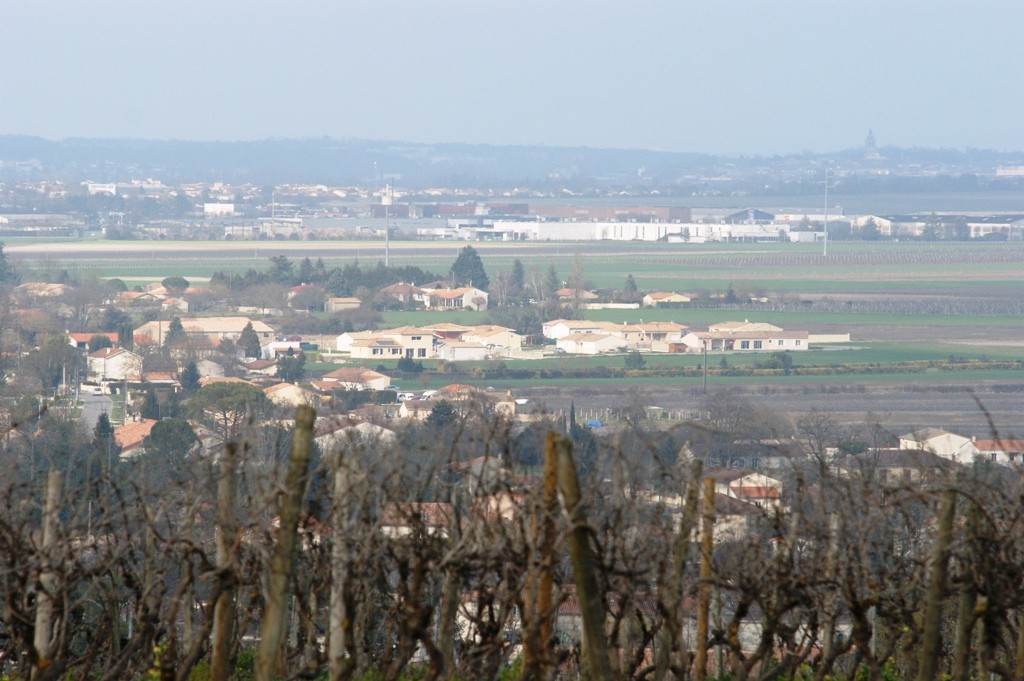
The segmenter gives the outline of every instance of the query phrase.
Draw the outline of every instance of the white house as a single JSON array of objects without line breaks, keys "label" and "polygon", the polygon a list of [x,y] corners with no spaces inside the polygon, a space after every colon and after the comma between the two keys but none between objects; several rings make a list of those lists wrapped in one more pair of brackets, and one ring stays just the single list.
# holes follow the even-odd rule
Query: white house
[{"label": "white house", "polygon": [[426,294],[424,290],[412,284],[404,283],[397,283],[380,289],[380,294],[402,302],[424,302]]},{"label": "white house", "polygon": [[488,348],[479,342],[450,340],[442,342],[438,347],[437,354],[438,357],[449,361],[481,361],[486,360],[489,354]]},{"label": "white house", "polygon": [[108,347],[89,354],[87,358],[88,372],[101,381],[120,381],[137,378],[141,374],[142,362],[141,356],[123,348],[115,347]]},{"label": "white house", "polygon": [[200,376],[202,377],[215,376],[225,376],[225,369],[220,363],[207,359],[201,359],[196,362],[196,367]]},{"label": "white house", "polygon": [[391,338],[381,337],[377,337],[367,340],[358,340],[352,343],[349,350],[351,357],[355,359],[399,359],[403,357],[404,351],[400,343]]},{"label": "white house", "polygon": [[774,509],[780,505],[783,486],[782,481],[749,469],[721,468],[707,470],[703,475],[714,478],[716,493],[742,501],[764,509]]},{"label": "white house", "polygon": [[304,404],[310,405],[314,405],[317,401],[318,396],[311,391],[294,384],[288,383],[279,383],[263,389],[263,392],[272,403],[279,406],[294,407]]},{"label": "white house", "polygon": [[[185,333],[191,337],[203,338],[213,342],[218,342],[223,339],[237,340],[247,324],[251,324],[254,331],[262,341],[268,341],[274,337],[274,329],[260,320],[252,320],[247,317],[224,317],[204,317],[182,318],[180,320]],[[153,343],[162,344],[168,334],[171,321],[165,320],[155,320],[146,323],[134,330],[134,336],[148,336]]]},{"label": "white house", "polygon": [[556,347],[568,354],[574,354],[595,355],[625,351],[630,344],[622,338],[613,335],[590,333],[575,333],[559,338],[556,342]]},{"label": "white house", "polygon": [[616,328],[618,325],[608,322],[601,321],[557,319],[542,323],[542,332],[545,338],[556,340],[572,334],[585,333],[607,333],[610,328]]},{"label": "white house", "polygon": [[1012,464],[1020,464],[1024,459],[1024,439],[1010,438],[1001,438],[999,439],[978,439],[973,441],[974,446],[978,451],[977,457],[981,460],[1005,465]]},{"label": "white house", "polygon": [[378,331],[347,332],[336,337],[336,348],[338,352],[349,353],[354,357],[375,359],[386,358],[414,358],[418,359],[434,357],[438,336],[429,329],[411,326]]},{"label": "white house", "polygon": [[377,331],[354,331],[340,334],[336,339],[336,349],[338,352],[347,353],[351,351],[352,344],[358,341],[372,339],[380,335]]},{"label": "white house", "polygon": [[440,289],[428,291],[425,300],[426,307],[432,309],[461,310],[486,311],[488,304],[488,293],[473,287],[460,287],[451,289]]},{"label": "white house", "polygon": [[805,331],[785,331],[780,327],[764,322],[745,322],[728,321],[710,325],[707,332],[690,332],[682,337],[675,351],[702,352],[706,344],[708,351],[763,351],[772,352],[789,350],[794,351],[807,350],[809,334]]},{"label": "white house", "polygon": [[380,335],[395,340],[402,348],[403,357],[421,359],[435,356],[435,351],[437,339],[433,333],[426,329],[413,326],[405,326],[381,331]]},{"label": "white house", "polygon": [[322,377],[321,382],[337,384],[338,388],[353,390],[385,390],[391,385],[391,377],[370,369],[359,367],[343,367],[329,372]]},{"label": "white house", "polygon": [[357,421],[350,419],[336,419],[322,424],[323,418],[317,424],[314,441],[323,453],[328,453],[340,447],[351,448],[355,446],[363,447],[375,445],[390,447],[396,442],[397,436],[393,431],[366,421]]},{"label": "white house", "polygon": [[462,334],[461,341],[476,342],[486,346],[503,349],[521,349],[523,337],[512,329],[495,325],[480,325],[474,327]]},{"label": "white house", "polygon": [[947,460],[959,463],[971,463],[980,454],[971,438],[955,434],[941,429],[928,427],[899,436],[899,450],[920,450],[932,453]]},{"label": "white house", "polygon": [[325,303],[325,311],[329,313],[335,313],[350,310],[358,309],[361,304],[361,299],[354,297],[328,297]]},{"label": "white house", "polygon": [[687,303],[691,301],[691,297],[675,292],[652,292],[645,295],[641,301],[643,306],[648,307],[656,307],[660,305],[671,305]]}]

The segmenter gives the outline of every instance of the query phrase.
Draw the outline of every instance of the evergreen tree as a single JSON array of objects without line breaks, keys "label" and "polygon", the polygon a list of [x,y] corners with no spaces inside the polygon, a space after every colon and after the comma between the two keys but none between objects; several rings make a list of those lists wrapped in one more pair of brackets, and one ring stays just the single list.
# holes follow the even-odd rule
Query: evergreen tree
[{"label": "evergreen tree", "polygon": [[154,387],[151,385],[147,387],[142,405],[140,411],[140,415],[145,419],[160,419],[160,404]]},{"label": "evergreen tree", "polygon": [[182,397],[180,392],[176,391],[172,391],[169,395],[166,404],[162,407],[161,414],[164,420],[171,418],[179,418],[183,416],[185,411],[181,401]]},{"label": "evergreen tree", "polygon": [[457,419],[458,415],[453,405],[447,400],[440,400],[432,409],[426,420],[427,425],[433,428],[441,428],[453,422]]},{"label": "evergreen tree", "polygon": [[545,299],[553,297],[556,291],[561,288],[561,283],[557,272],[553,264],[551,264],[546,274],[543,283],[544,295]]},{"label": "evergreen tree", "polygon": [[105,282],[105,287],[110,294],[115,294],[127,291],[128,287],[122,279],[118,278],[111,278]]},{"label": "evergreen tree", "polygon": [[187,340],[187,336],[182,323],[179,317],[175,316],[170,322],[166,336],[164,340],[164,347],[170,347],[173,345],[181,343]]},{"label": "evergreen tree", "polygon": [[106,412],[101,412],[97,420],[93,433],[94,441],[102,441],[109,437],[113,437],[114,433],[114,429]]},{"label": "evergreen tree", "polygon": [[109,466],[120,457],[121,446],[117,442],[114,433],[114,429],[106,412],[102,412],[98,418],[93,433],[91,448],[96,457],[103,461]]},{"label": "evergreen tree", "polygon": [[129,320],[117,327],[118,339],[118,344],[122,347],[130,350],[134,348],[134,333],[133,326]]},{"label": "evergreen tree", "polygon": [[334,268],[329,275],[325,283],[325,290],[332,296],[346,297],[352,295],[352,289],[342,269]]},{"label": "evergreen tree", "polygon": [[238,340],[237,345],[242,351],[245,357],[259,358],[261,355],[261,343],[258,335],[254,330],[251,322],[248,322],[244,328]]},{"label": "evergreen tree", "polygon": [[724,296],[724,302],[728,304],[734,304],[739,302],[739,299],[731,283],[728,286]]},{"label": "evergreen tree", "polygon": [[105,307],[100,319],[99,326],[101,331],[108,332],[119,332],[120,328],[125,325],[131,326],[131,318],[128,314],[112,305]]},{"label": "evergreen tree", "polygon": [[465,246],[449,270],[457,284],[469,285],[484,291],[488,289],[489,279],[484,269],[482,261],[476,250],[471,246]]},{"label": "evergreen tree", "polygon": [[253,385],[245,383],[215,382],[205,386],[190,398],[188,406],[189,417],[215,431],[220,438],[229,439],[237,436],[240,429],[251,419],[258,421],[271,405],[263,391]]},{"label": "evergreen tree", "polygon": [[19,280],[19,276],[7,260],[6,256],[3,251],[4,245],[1,241],[0,244],[0,285],[13,285],[17,284]]},{"label": "evergreen tree", "polygon": [[271,270],[268,274],[269,278],[278,283],[289,286],[294,285],[294,270],[293,263],[284,255],[270,257]]},{"label": "evergreen tree", "polygon": [[625,356],[624,368],[628,370],[642,370],[646,365],[646,359],[636,350],[634,350]]},{"label": "evergreen tree", "polygon": [[200,387],[200,374],[196,362],[191,360],[187,362],[179,376],[179,382],[185,395],[193,395]]},{"label": "evergreen tree", "polygon": [[172,276],[164,279],[161,281],[162,286],[170,291],[177,293],[183,293],[190,285],[187,279],[180,276]]},{"label": "evergreen tree", "polygon": [[579,297],[580,293],[586,289],[584,274],[583,257],[581,252],[578,250],[574,253],[573,262],[569,279],[569,287],[574,291],[577,298]]},{"label": "evergreen tree", "polygon": [[96,334],[89,339],[87,346],[90,353],[92,353],[104,348],[108,348],[113,346],[113,342],[106,335]]},{"label": "evergreen tree", "polygon": [[628,302],[634,302],[640,299],[637,285],[631,272],[627,277],[622,291],[624,300]]},{"label": "evergreen tree", "polygon": [[154,425],[150,433],[143,441],[144,453],[141,458],[141,463],[148,474],[169,484],[182,481],[190,475],[189,470],[188,457],[197,441],[195,434],[188,422],[179,418],[165,418]]},{"label": "evergreen tree", "polygon": [[182,460],[196,443],[196,436],[188,422],[182,419],[170,418],[155,424],[149,435],[145,437],[143,442],[147,455],[154,456],[178,462]]},{"label": "evergreen tree", "polygon": [[276,376],[287,382],[294,383],[301,381],[304,376],[305,353],[299,351],[298,353],[280,358],[277,363],[276,372]]},{"label": "evergreen tree", "polygon": [[525,269],[520,259],[516,258],[513,263],[509,284],[509,297],[514,298],[522,296],[525,290]]},{"label": "evergreen tree", "polygon": [[298,280],[299,284],[308,284],[313,281],[314,273],[314,268],[312,262],[308,256],[301,261],[298,271]]}]

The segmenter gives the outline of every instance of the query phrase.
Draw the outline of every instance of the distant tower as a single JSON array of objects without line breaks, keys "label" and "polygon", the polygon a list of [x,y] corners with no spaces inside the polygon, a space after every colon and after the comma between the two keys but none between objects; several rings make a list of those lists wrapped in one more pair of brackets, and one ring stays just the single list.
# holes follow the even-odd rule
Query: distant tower
[{"label": "distant tower", "polygon": [[864,156],[865,160],[878,160],[882,158],[877,149],[875,136],[873,134],[873,130],[869,130],[864,146]]}]

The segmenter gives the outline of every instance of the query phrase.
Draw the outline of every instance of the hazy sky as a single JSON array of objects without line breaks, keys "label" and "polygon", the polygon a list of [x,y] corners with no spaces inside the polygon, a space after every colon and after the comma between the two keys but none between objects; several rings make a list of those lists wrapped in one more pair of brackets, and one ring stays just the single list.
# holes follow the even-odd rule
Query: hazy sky
[{"label": "hazy sky", "polygon": [[1021,48],[1024,7],[1022,0],[768,0],[742,1],[460,0],[203,1],[151,0],[4,0],[0,5],[0,134],[28,134],[46,137],[121,137],[227,140],[322,136],[426,142],[569,145],[748,154],[829,151],[859,146],[872,128],[880,145],[1024,150],[1024,53]]}]

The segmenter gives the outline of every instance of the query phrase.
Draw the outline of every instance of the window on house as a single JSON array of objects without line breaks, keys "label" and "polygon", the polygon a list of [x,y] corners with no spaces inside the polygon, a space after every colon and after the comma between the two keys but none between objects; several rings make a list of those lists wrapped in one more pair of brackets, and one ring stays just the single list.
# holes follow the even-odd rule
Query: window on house
[{"label": "window on house", "polygon": [[754,349],[761,349],[762,347],[762,341],[757,340],[759,341],[754,341],[754,346],[753,344]]},{"label": "window on house", "polygon": [[799,340],[795,340],[794,343],[796,346],[800,346],[801,345],[801,341]]},{"label": "window on house", "polygon": [[417,356],[420,357],[426,357],[426,349],[424,348],[420,348],[418,349],[417,350]]},{"label": "window on house", "polygon": [[412,336],[411,339],[413,341],[417,341],[421,340],[422,337],[420,336]]},{"label": "window on house", "polygon": [[749,349],[750,345],[749,341],[741,341],[740,344],[740,349]]},{"label": "window on house", "polygon": [[375,348],[371,350],[373,355],[377,355],[381,354],[381,350],[379,348]]}]

